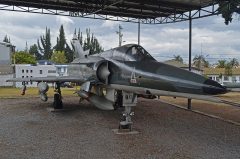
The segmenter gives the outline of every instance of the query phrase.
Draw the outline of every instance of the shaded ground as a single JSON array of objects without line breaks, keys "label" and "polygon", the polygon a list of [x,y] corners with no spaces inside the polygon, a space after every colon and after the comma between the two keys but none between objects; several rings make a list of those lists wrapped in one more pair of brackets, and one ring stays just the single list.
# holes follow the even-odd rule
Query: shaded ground
[{"label": "shaded ground", "polygon": [[210,158],[214,159],[229,158],[234,159],[240,158],[240,127],[218,120],[173,107],[156,100],[147,100],[141,99],[135,110],[134,123],[134,128],[141,132],[137,135],[115,135],[111,130],[118,127],[119,111],[102,111],[85,102],[79,105],[77,97],[66,97],[64,100],[66,111],[54,113],[50,113],[46,108],[51,106],[52,98],[46,103],[40,102],[39,98],[11,99],[0,99],[0,158],[29,158],[33,159],[44,158],[102,158],[106,159],[119,158],[138,158],[155,159],[159,158],[170,159],[175,159]]}]

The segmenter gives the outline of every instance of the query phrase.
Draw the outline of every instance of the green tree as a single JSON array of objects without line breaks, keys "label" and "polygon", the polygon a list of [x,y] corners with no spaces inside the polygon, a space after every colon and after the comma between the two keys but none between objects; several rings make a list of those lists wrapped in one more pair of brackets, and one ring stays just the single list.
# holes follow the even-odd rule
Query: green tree
[{"label": "green tree", "polygon": [[59,31],[59,36],[57,38],[57,43],[55,47],[53,48],[57,51],[63,51],[67,60],[68,64],[69,63],[73,61],[74,53],[73,51],[67,43],[66,41],[64,29],[63,25],[61,25]]},{"label": "green tree", "polygon": [[239,66],[239,63],[237,59],[235,58],[234,58],[228,62],[225,60],[219,60],[217,66],[217,68],[225,68],[225,74],[229,76],[233,75],[232,74],[232,69],[235,67]]},{"label": "green tree", "polygon": [[220,14],[221,12],[222,16],[225,20],[225,24],[228,25],[232,20],[233,13],[237,13],[240,14],[240,0],[218,0],[219,6],[218,10]]},{"label": "green tree", "polygon": [[43,56],[39,53],[38,48],[36,44],[32,44],[34,45],[30,46],[29,53],[30,54],[34,56],[35,56],[36,60],[42,60],[43,58]]},{"label": "green tree", "polygon": [[[46,60],[50,59],[52,55],[51,40],[50,29],[49,29],[46,27],[45,35],[41,36],[40,37],[40,42],[38,38],[37,44],[38,42],[38,49],[43,56],[43,59],[47,59]],[[41,46],[40,44],[41,41]]]},{"label": "green tree", "polygon": [[235,67],[235,68],[239,66],[239,63],[237,59],[236,58],[232,58],[234,59],[230,60],[229,65],[231,65],[231,67]]},{"label": "green tree", "polygon": [[91,28],[87,29],[86,30],[86,36],[87,36],[84,41],[83,48],[84,52],[85,50],[89,50],[89,53],[90,55],[99,53],[103,51],[104,50],[99,43],[97,39],[94,35],[93,32],[91,35],[90,29]]},{"label": "green tree", "polygon": [[93,44],[92,42],[93,47],[92,45],[92,50],[90,50],[90,53],[93,54],[97,54],[104,51],[103,47],[101,46],[100,45],[100,44],[96,38],[94,36]]},{"label": "green tree", "polygon": [[227,61],[225,60],[218,60],[217,67],[218,68],[225,68]]},{"label": "green tree", "polygon": [[232,71],[234,67],[238,67],[239,65],[239,63],[237,59],[235,58],[233,58],[233,59],[229,61],[229,62],[225,64],[225,74],[229,76],[233,75],[232,74]]},{"label": "green tree", "polygon": [[18,51],[20,52],[16,52],[13,54],[13,58],[12,59],[14,60],[13,64],[15,61],[15,64],[36,64],[36,60],[34,56],[30,54],[23,51]]},{"label": "green tree", "polygon": [[60,64],[66,63],[67,61],[64,51],[54,51],[52,55],[51,60],[52,62]]},{"label": "green tree", "polygon": [[61,25],[59,31],[59,36],[57,38],[57,43],[55,47],[55,50],[58,51],[64,51],[65,49],[66,41],[65,34],[64,30],[63,25]]},{"label": "green tree", "polygon": [[91,40],[90,33],[90,29],[86,29],[86,36],[87,36],[84,41],[83,46],[83,50],[90,50],[90,44]]},{"label": "green tree", "polygon": [[225,67],[225,73],[227,76],[231,76],[232,74],[232,70],[233,68],[231,62],[230,62],[226,64]]},{"label": "green tree", "polygon": [[[82,46],[84,51],[89,50],[89,55],[99,53],[105,50],[103,48],[100,44],[97,39],[94,35],[95,34],[91,34],[90,29],[86,29],[86,37],[83,41],[83,35],[79,28],[78,33],[77,35],[76,33],[76,28],[74,31],[75,36],[76,34],[77,36],[77,37],[81,46]],[[65,55],[69,63],[70,62],[73,60],[74,56],[74,49],[73,45],[69,46],[66,42],[65,51]]]},{"label": "green tree", "polygon": [[[81,30],[80,32],[80,28],[79,28],[77,37],[78,37],[80,44],[83,45],[83,36]],[[76,28],[75,30],[75,36],[76,34]]]},{"label": "green tree", "polygon": [[183,63],[183,58],[179,55],[174,55],[174,60],[179,62],[182,63]]},{"label": "green tree", "polygon": [[72,62],[74,58],[74,52],[72,48],[71,50],[71,47],[66,43],[65,53],[65,57],[66,57],[68,63]]},{"label": "green tree", "polygon": [[10,37],[9,37],[6,35],[3,40],[3,42],[10,43],[12,43],[10,41]]},{"label": "green tree", "polygon": [[193,65],[199,69],[201,69],[203,67],[209,67],[209,63],[205,58],[203,55],[196,55],[193,59]]}]

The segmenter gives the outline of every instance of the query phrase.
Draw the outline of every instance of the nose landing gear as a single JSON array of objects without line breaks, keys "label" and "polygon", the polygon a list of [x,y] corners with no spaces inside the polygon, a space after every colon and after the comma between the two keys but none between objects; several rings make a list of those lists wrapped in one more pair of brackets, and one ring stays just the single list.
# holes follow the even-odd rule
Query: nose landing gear
[{"label": "nose landing gear", "polygon": [[123,120],[121,122],[120,120],[119,126],[119,130],[127,130],[132,131],[132,126],[133,122],[132,121],[132,117],[134,114],[135,113],[131,111],[131,106],[126,106],[124,107],[125,109],[122,115],[123,116]]},{"label": "nose landing gear", "polygon": [[115,129],[113,130],[115,134],[138,134],[138,132],[137,131],[133,131],[132,127],[133,123],[132,121],[132,117],[134,114],[133,110],[132,112],[132,107],[136,106],[137,102],[137,96],[136,94],[123,91],[122,94],[122,106],[124,107],[124,111],[122,113],[122,117],[119,123],[119,125],[118,129]]}]

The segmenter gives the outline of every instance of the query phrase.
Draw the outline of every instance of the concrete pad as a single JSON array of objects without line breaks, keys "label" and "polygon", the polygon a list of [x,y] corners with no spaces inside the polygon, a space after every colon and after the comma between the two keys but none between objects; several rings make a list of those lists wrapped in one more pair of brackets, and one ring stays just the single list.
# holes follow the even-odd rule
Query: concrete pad
[{"label": "concrete pad", "polygon": [[135,130],[129,131],[131,130],[125,129],[127,130],[121,129],[113,129],[111,130],[115,133],[113,134],[122,135],[134,135],[139,134],[139,132]]},{"label": "concrete pad", "polygon": [[65,109],[57,109],[51,108],[47,108],[47,111],[52,112],[63,112],[67,110]]}]

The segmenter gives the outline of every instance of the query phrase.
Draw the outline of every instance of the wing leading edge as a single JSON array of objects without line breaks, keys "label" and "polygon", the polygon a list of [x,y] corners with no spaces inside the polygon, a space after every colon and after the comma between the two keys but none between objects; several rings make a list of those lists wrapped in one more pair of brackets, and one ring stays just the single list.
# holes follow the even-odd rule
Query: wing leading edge
[{"label": "wing leading edge", "polygon": [[76,77],[72,76],[60,76],[56,77],[38,77],[22,78],[16,78],[8,79],[7,82],[70,82],[83,83],[87,81],[87,79],[82,78],[78,76],[79,77],[75,76]]}]

